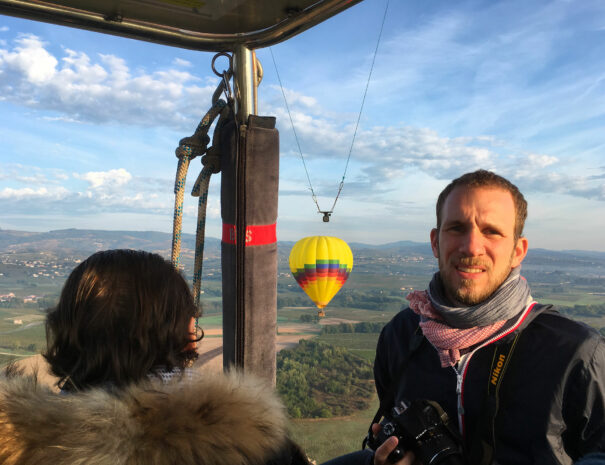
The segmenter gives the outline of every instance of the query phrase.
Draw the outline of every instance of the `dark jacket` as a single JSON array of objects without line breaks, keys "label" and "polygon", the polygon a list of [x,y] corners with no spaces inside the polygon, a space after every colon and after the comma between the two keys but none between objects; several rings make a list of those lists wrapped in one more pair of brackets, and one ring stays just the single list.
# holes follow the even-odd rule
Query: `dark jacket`
[{"label": "dark jacket", "polygon": [[[395,401],[423,398],[436,401],[443,407],[455,424],[461,423],[466,445],[475,440],[477,426],[485,406],[486,390],[491,378],[492,364],[496,346],[509,343],[516,334],[521,332],[502,381],[498,398],[498,409],[494,424],[494,464],[569,464],[588,453],[605,450],[605,339],[586,325],[570,320],[546,306],[535,304],[524,320],[514,332],[475,351],[470,357],[462,375],[461,398],[462,403],[461,416],[457,411],[457,374],[453,367],[442,368],[435,348],[425,339],[413,353],[400,380],[395,379],[405,354],[410,350],[409,343],[411,336],[418,328],[419,317],[408,308],[399,313],[384,327],[378,342],[374,371],[378,395],[382,399],[389,395],[391,384],[397,385]],[[393,401],[386,398],[385,403],[389,409]]]},{"label": "dark jacket", "polygon": [[4,465],[205,465],[265,464],[286,465],[306,463],[306,459],[286,436],[287,423],[283,405],[263,382],[233,374],[228,376],[214,374],[201,380],[167,384],[157,383],[134,386],[112,393],[98,388],[67,395],[59,395],[40,385],[33,378],[19,377],[0,381],[0,463]]}]

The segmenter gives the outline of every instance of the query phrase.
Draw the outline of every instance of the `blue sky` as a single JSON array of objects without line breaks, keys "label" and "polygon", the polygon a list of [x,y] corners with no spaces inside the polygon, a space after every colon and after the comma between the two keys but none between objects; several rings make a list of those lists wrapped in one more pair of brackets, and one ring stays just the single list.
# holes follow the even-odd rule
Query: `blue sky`
[{"label": "blue sky", "polygon": [[[525,231],[532,248],[605,250],[605,3],[598,1],[510,1],[391,2],[344,188],[330,223],[324,223],[313,205],[269,50],[256,51],[265,71],[260,90],[259,114],[277,116],[281,150],[278,239],[291,241],[312,234],[336,235],[345,240],[377,244],[401,240],[428,241],[428,232],[434,225],[434,203],[439,191],[454,177],[479,167],[493,170],[516,182],[529,200],[529,217]],[[212,53],[196,52],[2,16],[0,20],[0,228],[39,231],[74,227],[81,228],[170,231],[172,224],[173,186],[176,163],[174,152],[180,138],[191,135],[208,106],[217,81],[210,68]],[[385,7],[385,0],[366,0],[338,16],[272,48],[313,184],[323,210],[331,206],[342,176]],[[219,175],[211,185],[207,235],[220,236]],[[186,197],[185,232],[194,232],[196,200]],[[192,185],[200,165],[195,159],[188,179]]]}]

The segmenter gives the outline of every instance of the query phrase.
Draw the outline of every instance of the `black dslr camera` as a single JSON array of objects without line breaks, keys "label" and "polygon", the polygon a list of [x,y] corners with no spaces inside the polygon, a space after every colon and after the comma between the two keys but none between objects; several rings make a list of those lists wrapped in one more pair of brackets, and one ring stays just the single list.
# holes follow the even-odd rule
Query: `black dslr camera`
[{"label": "black dslr camera", "polygon": [[381,429],[377,435],[368,434],[368,444],[374,451],[391,436],[396,436],[399,442],[397,448],[389,455],[388,459],[391,463],[395,463],[402,458],[406,451],[411,450],[424,465],[465,465],[462,450],[462,441],[456,430],[452,428],[448,416],[437,402],[422,399],[413,401],[407,408],[402,401],[402,407],[393,407],[390,418],[385,416],[380,423]]}]

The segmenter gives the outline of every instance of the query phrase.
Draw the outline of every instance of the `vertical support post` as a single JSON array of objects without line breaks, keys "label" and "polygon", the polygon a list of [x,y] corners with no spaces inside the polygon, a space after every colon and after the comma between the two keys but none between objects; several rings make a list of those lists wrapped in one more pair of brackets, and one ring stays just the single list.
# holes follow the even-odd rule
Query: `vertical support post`
[{"label": "vertical support post", "polygon": [[254,113],[254,91],[255,83],[253,58],[253,52],[244,45],[240,44],[236,46],[234,53],[234,79],[236,91],[236,105],[237,119],[240,124],[247,124],[248,116]]},{"label": "vertical support post", "polygon": [[233,366],[258,375],[275,384],[276,369],[275,362],[277,275],[277,245],[275,231],[277,208],[279,168],[279,140],[274,117],[259,117],[252,114],[254,107],[254,93],[253,54],[241,45],[234,52],[234,74],[238,129],[234,125],[223,133],[221,146],[225,148],[222,159],[221,208],[223,223],[222,258],[223,282],[223,362],[225,370]]}]

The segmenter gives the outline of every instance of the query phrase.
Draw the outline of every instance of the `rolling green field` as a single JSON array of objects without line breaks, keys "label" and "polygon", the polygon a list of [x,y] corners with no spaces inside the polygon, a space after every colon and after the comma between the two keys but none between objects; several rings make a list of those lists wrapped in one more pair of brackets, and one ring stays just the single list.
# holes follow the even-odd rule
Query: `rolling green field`
[{"label": "rolling green field", "polygon": [[[45,331],[43,323],[45,317],[43,313],[35,309],[29,308],[0,308],[0,366],[1,366],[13,359],[36,354],[43,350],[46,345],[46,340]],[[21,324],[15,324],[15,321],[21,321]]]},{"label": "rolling green field", "polygon": [[[325,308],[325,318],[334,318],[352,321],[380,322],[385,321],[389,321],[398,311],[381,311],[351,308],[346,308],[335,306],[329,306]],[[299,322],[301,315],[313,315],[317,314],[317,307],[287,307],[279,309],[277,313],[279,322],[280,318],[284,321]]]},{"label": "rolling green field", "polygon": [[537,299],[540,303],[551,304],[557,306],[591,305],[595,305],[604,303],[605,299],[603,296],[595,295],[575,290],[574,292],[570,292],[559,294],[552,294],[546,297]]},{"label": "rolling green field", "polygon": [[421,276],[415,275],[392,275],[377,273],[352,272],[345,285],[350,288],[359,289],[381,288],[386,289],[399,289],[403,287],[424,288],[428,283],[430,279],[430,275]]},{"label": "rolling green field", "polygon": [[318,341],[324,342],[332,345],[346,348],[355,354],[372,362],[374,361],[376,344],[378,339],[379,333],[338,333],[336,334],[323,334],[317,337]]},{"label": "rolling green field", "polygon": [[361,443],[366,434],[372,419],[378,407],[377,396],[374,396],[370,408],[350,416],[325,419],[291,420],[291,436],[302,448],[310,458],[319,464],[331,458],[361,449]]}]

